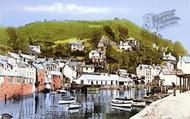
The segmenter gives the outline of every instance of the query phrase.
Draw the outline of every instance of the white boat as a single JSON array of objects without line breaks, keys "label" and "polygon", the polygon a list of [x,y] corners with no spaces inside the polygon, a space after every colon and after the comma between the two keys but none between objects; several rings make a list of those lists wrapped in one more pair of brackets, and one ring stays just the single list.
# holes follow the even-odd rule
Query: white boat
[{"label": "white boat", "polygon": [[66,98],[59,101],[59,104],[70,104],[76,102],[76,97],[68,97],[70,98]]},{"label": "white boat", "polygon": [[72,109],[67,111],[70,113],[75,113],[79,112],[79,109]]},{"label": "white boat", "polygon": [[67,109],[79,109],[81,106],[81,104],[77,103],[72,103],[68,106],[69,108]]},{"label": "white boat", "polygon": [[129,99],[125,97],[123,98],[118,98],[112,99],[112,101],[110,102],[115,103],[132,103],[133,101],[133,99]]},{"label": "white boat", "polygon": [[131,107],[133,102],[133,99],[129,98],[131,99],[129,99],[125,97],[123,98],[116,98],[111,101],[111,105],[113,106],[120,107],[125,107],[123,108]]},{"label": "white boat", "polygon": [[145,107],[146,105],[146,101],[144,100],[134,99],[132,105],[132,106],[137,107]]},{"label": "white boat", "polygon": [[121,107],[126,108],[127,107],[131,107],[132,106],[132,102],[121,103],[119,102],[111,102],[111,106]]}]

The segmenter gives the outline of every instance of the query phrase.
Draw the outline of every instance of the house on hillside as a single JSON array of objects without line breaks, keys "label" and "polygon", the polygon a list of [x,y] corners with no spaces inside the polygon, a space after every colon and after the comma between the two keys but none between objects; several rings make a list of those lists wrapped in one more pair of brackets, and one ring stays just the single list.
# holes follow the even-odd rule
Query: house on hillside
[{"label": "house on hillside", "polygon": [[176,65],[172,62],[164,61],[162,63],[162,68],[165,69],[169,70],[170,71],[174,70],[174,65]]},{"label": "house on hillside", "polygon": [[23,62],[34,62],[36,58],[35,56],[23,54],[21,52],[20,56]]},{"label": "house on hillside", "polygon": [[153,45],[152,43],[152,47],[157,50],[160,48],[154,43]]},{"label": "house on hillside", "polygon": [[9,52],[8,55],[8,62],[12,64],[16,64],[16,63],[21,61],[22,60],[20,56],[19,55],[15,53]]},{"label": "house on hillside", "polygon": [[71,52],[76,51],[84,51],[84,46],[81,42],[78,41],[70,43],[71,51]]},{"label": "house on hillside", "polygon": [[171,53],[165,54],[165,51],[163,54],[163,60],[168,62],[175,63],[176,63],[177,59],[176,61],[176,57],[174,57]]},{"label": "house on hillside", "polygon": [[93,61],[91,62],[101,62],[105,59],[103,59],[103,54],[102,56],[101,52],[99,52],[96,50],[91,50],[89,54],[89,58]]},{"label": "house on hillside", "polygon": [[132,38],[128,38],[127,41],[129,45],[133,48],[138,48],[140,44],[137,40],[131,37]]},{"label": "house on hillside", "polygon": [[190,74],[190,56],[187,56],[183,57],[179,57],[179,60],[177,64],[177,69],[181,69],[184,73],[189,74]]},{"label": "house on hillside", "polygon": [[126,69],[118,69],[117,74],[122,77],[128,77],[128,74]]},{"label": "house on hillside", "polygon": [[36,54],[40,54],[41,52],[41,47],[38,45],[30,45],[29,48],[29,54],[35,55]]},{"label": "house on hillside", "polygon": [[119,48],[121,50],[127,51],[131,51],[132,50],[132,46],[131,45],[130,46],[128,42],[120,41]]},{"label": "house on hillside", "polygon": [[83,73],[87,73],[90,74],[95,72],[95,68],[94,65],[84,65],[83,68]]},{"label": "house on hillside", "polygon": [[108,43],[109,45],[109,40],[106,36],[102,36],[99,42],[97,47],[101,49],[101,50],[105,50],[103,48],[107,47]]}]

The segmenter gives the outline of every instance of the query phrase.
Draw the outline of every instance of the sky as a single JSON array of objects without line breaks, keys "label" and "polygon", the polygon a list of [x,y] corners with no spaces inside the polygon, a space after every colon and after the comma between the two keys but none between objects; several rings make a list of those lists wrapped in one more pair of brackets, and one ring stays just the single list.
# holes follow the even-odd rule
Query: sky
[{"label": "sky", "polygon": [[190,42],[189,38],[190,34],[189,32],[190,22],[190,0],[131,0],[0,0],[0,26],[22,26],[25,24],[30,23],[35,21],[54,20],[99,20],[106,19],[123,18],[127,19],[142,27],[145,22],[143,18],[145,15],[150,13],[154,14],[158,14],[166,11],[175,9],[175,15],[180,18],[175,26],[168,27],[158,32],[164,37],[162,38],[170,39],[173,41],[180,41],[183,45],[188,51],[190,54]]}]

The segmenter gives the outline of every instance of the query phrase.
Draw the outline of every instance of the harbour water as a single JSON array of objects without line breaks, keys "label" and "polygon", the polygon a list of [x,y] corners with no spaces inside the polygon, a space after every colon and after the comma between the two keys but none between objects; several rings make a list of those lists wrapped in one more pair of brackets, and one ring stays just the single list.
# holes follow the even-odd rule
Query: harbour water
[{"label": "harbour water", "polygon": [[44,94],[40,93],[32,95],[23,99],[19,101],[12,101],[10,100],[5,104],[4,100],[0,102],[0,114],[4,113],[8,113],[12,115],[13,115],[14,119],[127,119],[134,115],[134,114],[138,113],[138,111],[127,109],[123,110],[113,109],[110,104],[112,98],[118,97],[137,98],[141,98],[144,94],[144,90],[140,90],[132,89],[130,90],[122,90],[124,91],[116,90],[101,90],[98,92],[93,92],[89,93],[86,95],[81,93],[77,93],[77,101],[81,103],[82,105],[81,109],[75,110],[68,110],[68,105],[59,105],[58,102],[59,101],[61,97],[59,94],[55,93],[50,93]]}]

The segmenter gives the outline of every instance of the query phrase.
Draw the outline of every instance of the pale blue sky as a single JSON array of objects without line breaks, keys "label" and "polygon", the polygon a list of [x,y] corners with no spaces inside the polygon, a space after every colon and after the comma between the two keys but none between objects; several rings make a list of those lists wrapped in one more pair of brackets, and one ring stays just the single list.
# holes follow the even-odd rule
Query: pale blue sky
[{"label": "pale blue sky", "polygon": [[143,20],[143,16],[148,13],[153,13],[157,14],[165,11],[175,9],[176,16],[181,18],[178,25],[164,29],[163,31],[160,31],[160,33],[164,38],[171,39],[174,41],[178,40],[184,45],[186,49],[190,52],[190,42],[189,38],[190,34],[189,32],[190,22],[190,0],[0,0],[0,25],[10,26],[18,26],[35,21],[43,21],[44,19],[51,20],[63,20],[67,19],[72,20],[91,20],[108,19],[112,19],[115,17],[128,19],[140,26],[142,26],[144,21]]}]

